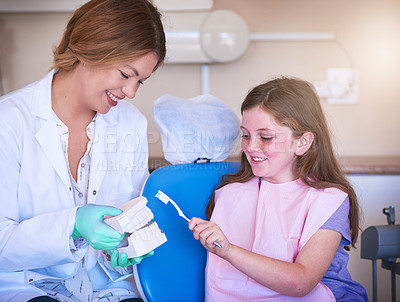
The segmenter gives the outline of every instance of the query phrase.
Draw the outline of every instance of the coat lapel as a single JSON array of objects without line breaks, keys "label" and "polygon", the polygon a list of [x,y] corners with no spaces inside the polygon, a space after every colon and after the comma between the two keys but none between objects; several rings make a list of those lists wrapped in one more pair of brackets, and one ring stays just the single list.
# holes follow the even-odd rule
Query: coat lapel
[{"label": "coat lapel", "polygon": [[59,176],[67,188],[71,187],[68,169],[66,162],[65,155],[62,149],[56,123],[54,119],[51,104],[51,85],[53,77],[55,71],[53,69],[45,78],[37,83],[33,94],[32,103],[32,114],[43,121],[35,136],[38,142],[41,146],[44,152]]},{"label": "coat lapel", "polygon": [[60,138],[54,121],[49,118],[43,125],[36,134],[35,136],[52,165],[63,182],[67,188],[71,187],[70,179],[65,156],[60,143]]}]

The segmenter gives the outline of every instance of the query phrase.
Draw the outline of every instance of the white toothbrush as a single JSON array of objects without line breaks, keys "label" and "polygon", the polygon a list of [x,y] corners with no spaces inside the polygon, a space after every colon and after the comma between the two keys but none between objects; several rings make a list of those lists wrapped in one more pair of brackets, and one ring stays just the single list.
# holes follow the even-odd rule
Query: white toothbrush
[{"label": "white toothbrush", "polygon": [[[168,204],[168,202],[172,202],[170,203],[174,206],[178,213],[180,217],[184,218],[188,223],[191,220],[189,219],[188,219],[180,208],[170,197],[160,190],[159,189],[155,196],[157,198],[163,202],[164,204]],[[222,247],[217,242],[213,242],[214,245],[218,247]]]},{"label": "white toothbrush", "polygon": [[175,202],[167,195],[163,192],[159,190],[158,191],[155,196],[157,198],[163,202],[164,204],[168,204],[168,202],[171,202],[173,206],[174,206],[177,211],[179,215],[180,216],[186,220],[188,222],[191,220],[187,218],[183,212]]}]

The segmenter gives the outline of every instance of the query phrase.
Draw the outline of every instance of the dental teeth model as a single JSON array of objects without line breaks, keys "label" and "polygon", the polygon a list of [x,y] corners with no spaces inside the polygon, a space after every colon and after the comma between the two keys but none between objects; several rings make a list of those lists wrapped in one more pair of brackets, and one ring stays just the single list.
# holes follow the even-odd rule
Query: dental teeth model
[{"label": "dental teeth model", "polygon": [[126,241],[125,238],[119,247],[117,247],[119,254],[126,253],[129,259],[130,258],[138,257],[148,253],[167,241],[165,234],[160,230],[156,222],[150,222],[154,217],[154,216],[150,209],[146,205],[148,200],[143,195],[122,205],[120,209],[124,212],[117,216],[109,217],[103,220],[117,231],[121,233],[127,232],[126,233],[130,234]]}]

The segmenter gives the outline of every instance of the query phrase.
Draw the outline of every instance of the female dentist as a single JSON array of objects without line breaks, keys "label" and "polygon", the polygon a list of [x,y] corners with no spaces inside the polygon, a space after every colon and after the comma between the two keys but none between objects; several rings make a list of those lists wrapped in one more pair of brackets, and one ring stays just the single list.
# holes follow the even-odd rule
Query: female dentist
[{"label": "female dentist", "polygon": [[91,0],[75,11],[66,28],[60,44],[54,49],[54,67],[43,79],[2,97],[0,102],[0,301],[134,301],[137,296],[134,284],[126,279],[132,271],[131,264],[139,263],[141,259],[126,259],[126,254],[107,256],[106,251],[117,247],[124,236],[102,222],[104,215],[118,215],[120,205],[139,195],[143,184],[148,175],[148,163],[147,122],[145,118],[125,97],[132,99],[140,85],[161,65],[165,57],[165,38],[159,12],[148,0]]}]

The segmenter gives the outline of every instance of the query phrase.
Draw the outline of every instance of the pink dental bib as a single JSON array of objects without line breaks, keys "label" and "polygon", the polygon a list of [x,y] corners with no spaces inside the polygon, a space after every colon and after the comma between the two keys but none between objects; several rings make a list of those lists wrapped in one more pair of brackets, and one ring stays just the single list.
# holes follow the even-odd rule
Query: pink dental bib
[{"label": "pink dental bib", "polygon": [[[318,190],[305,185],[299,180],[281,184],[272,184],[262,180],[259,186],[259,178],[255,178],[245,183],[233,183],[225,186],[216,192],[216,204],[211,220],[218,224],[231,243],[253,252],[284,261],[293,262],[302,248],[312,236],[331,216],[346,198],[347,194],[336,188]],[[336,301],[332,293],[321,281],[306,297],[299,298],[283,296],[265,287],[243,274],[229,263],[216,255],[209,253],[206,269],[206,294],[205,301],[211,302],[250,301],[292,301],[323,302]]]}]

